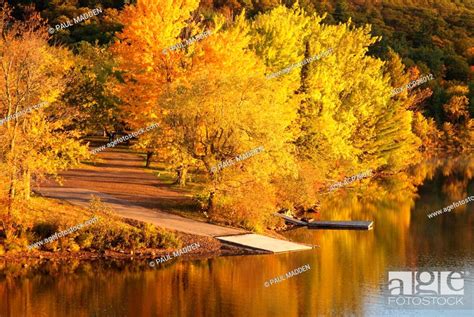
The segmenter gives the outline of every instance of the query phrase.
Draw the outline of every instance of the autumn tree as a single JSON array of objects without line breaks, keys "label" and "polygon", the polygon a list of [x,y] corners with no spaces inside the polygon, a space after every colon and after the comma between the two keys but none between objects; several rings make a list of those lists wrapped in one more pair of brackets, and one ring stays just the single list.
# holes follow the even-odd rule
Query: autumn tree
[{"label": "autumn tree", "polygon": [[[282,83],[292,81],[287,87],[298,87],[295,91],[303,99],[298,110],[298,119],[295,123],[299,131],[295,143],[297,147],[300,172],[299,180],[289,188],[307,188],[308,193],[321,190],[330,180],[356,174],[369,168],[373,170],[382,169],[395,170],[403,168],[406,161],[415,158],[420,140],[412,132],[413,113],[408,109],[410,103],[390,99],[391,87],[388,76],[384,74],[384,63],[380,60],[367,55],[369,47],[379,40],[371,36],[369,27],[357,28],[350,22],[340,25],[326,25],[321,22],[322,18],[308,15],[296,5],[292,8],[279,7],[264,15],[257,17],[255,22],[256,34],[255,52],[266,61],[268,74],[281,67],[281,59],[289,65],[330,50],[331,54],[293,70],[288,74],[276,79]],[[303,197],[294,197],[303,202]]]},{"label": "autumn tree", "polygon": [[468,111],[469,99],[465,96],[455,95],[451,97],[449,102],[443,106],[444,111],[448,120],[448,121],[443,124],[444,139],[447,146],[450,150],[454,150],[457,152],[472,152],[473,148],[472,144],[474,139],[474,119],[470,118],[469,109]]},{"label": "autumn tree", "polygon": [[14,203],[21,199],[26,200],[30,197],[31,179],[38,179],[47,174],[55,175],[60,169],[64,169],[76,164],[86,151],[76,140],[77,133],[64,129],[71,121],[67,106],[58,101],[67,81],[66,75],[71,66],[71,59],[68,52],[61,48],[49,46],[47,29],[37,14],[33,14],[24,22],[14,21],[10,15],[10,8],[4,5],[0,13],[0,31],[2,35],[0,40],[0,116],[4,121],[0,128],[0,163],[7,172],[5,184],[5,190],[7,198],[8,215],[12,217]]},{"label": "autumn tree", "polygon": [[[174,158],[174,166],[178,173],[178,182],[183,182],[184,173],[179,171],[189,166],[190,157],[181,157],[181,161],[177,162],[173,145],[169,140],[167,128],[162,121],[163,115],[163,109],[158,103],[158,99],[168,88],[173,82],[178,82],[183,78],[189,59],[187,51],[180,49],[171,51],[169,48],[202,31],[192,20],[192,12],[198,8],[199,0],[167,0],[158,2],[151,0],[140,0],[134,5],[127,6],[119,17],[120,22],[125,26],[122,32],[117,34],[118,40],[112,48],[118,64],[117,68],[122,74],[122,80],[116,84],[115,93],[119,98],[122,105],[122,111],[125,119],[132,129],[137,129],[155,122],[161,126],[154,132],[155,138],[146,137],[138,146],[142,149],[146,149],[149,159],[154,152],[159,151],[163,159]],[[192,50],[192,45],[187,50]]]},{"label": "autumn tree", "polygon": [[[265,72],[269,76],[292,65],[296,65],[309,56],[307,42],[311,32],[311,25],[320,23],[324,16],[320,17],[315,14],[308,15],[295,4],[292,9],[280,6],[265,14],[257,16],[252,24],[251,33],[251,47],[266,65]],[[278,203],[274,208],[299,209],[308,209],[317,203],[316,191],[318,182],[321,186],[324,181],[322,162],[318,162],[318,169],[314,168],[312,163],[307,164],[298,158],[301,151],[298,147],[297,140],[302,137],[300,125],[301,116],[297,115],[287,128],[293,130],[292,139],[288,141],[293,145],[294,152],[287,153],[299,161],[293,176],[274,177],[273,181]],[[295,67],[285,74],[270,80],[277,84],[286,99],[286,104],[290,105],[296,103],[295,114],[300,113],[303,108],[310,101],[306,95],[307,87],[305,82],[308,75],[309,64],[299,67]]]},{"label": "autumn tree", "polygon": [[[265,76],[265,67],[262,61],[248,49],[251,41],[249,24],[241,14],[229,28],[223,28],[223,19],[216,18],[212,36],[197,44],[192,55],[192,63],[185,78],[178,83],[172,85],[159,104],[165,109],[165,123],[174,134],[173,141],[178,145],[177,149],[197,160],[197,166],[205,170],[209,178],[205,191],[208,199],[207,206],[212,216],[219,217],[245,227],[261,230],[263,221],[275,210],[275,189],[272,182],[276,175],[285,175],[290,176],[295,173],[292,144],[293,132],[290,128],[291,123],[296,117],[296,102],[292,102],[288,96],[288,88],[277,81],[268,80]],[[265,150],[245,160],[234,160],[240,156],[261,146]],[[236,163],[218,171],[213,171],[219,164],[230,160]],[[265,196],[265,200],[256,201],[256,193]]]}]

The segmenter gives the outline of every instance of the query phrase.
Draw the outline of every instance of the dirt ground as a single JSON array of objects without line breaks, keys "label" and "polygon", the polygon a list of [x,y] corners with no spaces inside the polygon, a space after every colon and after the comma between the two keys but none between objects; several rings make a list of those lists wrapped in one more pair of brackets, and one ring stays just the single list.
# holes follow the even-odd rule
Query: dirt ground
[{"label": "dirt ground", "polygon": [[[89,164],[83,164],[80,169],[72,169],[60,174],[63,179],[63,187],[81,188],[96,191],[114,196],[114,197],[132,202],[138,206],[160,210],[175,209],[195,209],[195,204],[190,196],[186,196],[191,193],[185,189],[173,188],[174,186],[161,181],[154,175],[152,170],[144,168],[144,160],[135,154],[113,149],[96,154],[100,160],[95,165]],[[41,184],[41,187],[59,186],[55,181],[48,181]]]}]

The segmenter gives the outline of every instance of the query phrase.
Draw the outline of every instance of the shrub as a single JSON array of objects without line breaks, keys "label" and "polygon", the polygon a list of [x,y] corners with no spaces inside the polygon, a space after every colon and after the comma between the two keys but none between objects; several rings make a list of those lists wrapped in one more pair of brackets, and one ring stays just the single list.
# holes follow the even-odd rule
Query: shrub
[{"label": "shrub", "polygon": [[34,234],[38,236],[41,239],[47,238],[57,232],[59,227],[57,223],[54,223],[42,222],[33,226],[32,230]]},{"label": "shrub", "polygon": [[174,233],[168,231],[162,230],[161,229],[158,233],[160,241],[159,243],[159,247],[166,248],[178,248],[182,246],[182,244],[180,240]]},{"label": "shrub", "polygon": [[[238,191],[234,191],[233,196],[218,196],[215,207],[211,211],[210,216],[212,220],[241,227],[256,232],[262,232],[271,220],[272,215],[275,211],[275,195],[270,188],[255,183],[251,191],[244,188]],[[263,201],[261,197],[267,197]]]},{"label": "shrub", "polygon": [[94,235],[89,232],[81,232],[76,238],[75,240],[78,246],[82,249],[87,249],[91,248],[93,240],[94,240]]}]

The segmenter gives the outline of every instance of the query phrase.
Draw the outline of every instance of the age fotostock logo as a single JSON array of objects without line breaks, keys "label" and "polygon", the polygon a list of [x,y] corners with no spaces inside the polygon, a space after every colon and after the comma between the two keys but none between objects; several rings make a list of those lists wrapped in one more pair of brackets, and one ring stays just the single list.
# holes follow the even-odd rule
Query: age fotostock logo
[{"label": "age fotostock logo", "polygon": [[465,292],[465,280],[466,272],[462,271],[390,271],[388,274],[388,305],[393,306],[407,308],[407,307],[416,308],[433,308],[433,306],[447,308],[451,307],[460,309],[464,308]]}]

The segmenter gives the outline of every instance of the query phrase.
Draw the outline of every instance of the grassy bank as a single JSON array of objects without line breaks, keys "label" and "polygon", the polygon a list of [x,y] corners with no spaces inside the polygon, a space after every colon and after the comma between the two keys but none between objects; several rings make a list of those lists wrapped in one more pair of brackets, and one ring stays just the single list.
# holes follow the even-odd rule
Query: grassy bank
[{"label": "grassy bank", "polygon": [[[87,209],[74,206],[67,203],[39,197],[34,197],[25,205],[17,206],[11,217],[3,217],[3,225],[0,229],[0,255],[17,254],[28,254],[33,255],[39,253],[52,254],[86,252],[93,252],[101,254],[110,253],[131,254],[138,253],[152,253],[156,251],[180,248],[184,244],[179,234],[152,225],[137,221],[118,217],[112,211],[107,209],[99,200],[94,198]],[[99,220],[47,243],[29,250],[28,246],[48,238],[55,234],[81,224],[94,217]]]},{"label": "grassy bank", "polygon": [[[123,218],[116,215],[96,198],[92,199],[87,209],[75,206],[65,202],[39,197],[33,197],[27,205],[17,206],[11,221],[11,230],[7,233],[4,226],[0,228],[0,263],[16,264],[20,267],[35,267],[46,261],[74,262],[91,261],[99,259],[114,260],[141,260],[145,263],[154,258],[174,251],[185,246],[198,242],[201,247],[179,258],[185,260],[212,257],[222,255],[232,255],[249,254],[249,252],[238,248],[223,245],[213,238],[182,233],[163,229],[154,225],[131,219]],[[85,222],[96,216],[98,221],[58,238],[51,242],[46,242],[37,248],[29,249],[30,245]],[[7,217],[3,217],[4,224]]]}]

